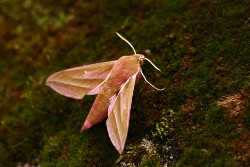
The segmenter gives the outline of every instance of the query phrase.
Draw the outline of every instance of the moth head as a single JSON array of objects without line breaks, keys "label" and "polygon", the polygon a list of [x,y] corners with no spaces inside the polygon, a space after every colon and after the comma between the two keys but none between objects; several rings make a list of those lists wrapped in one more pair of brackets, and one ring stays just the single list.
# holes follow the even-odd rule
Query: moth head
[{"label": "moth head", "polygon": [[141,54],[138,56],[140,56],[139,59],[139,63],[141,67],[144,63],[145,56]]},{"label": "moth head", "polygon": [[[134,52],[134,55],[138,55],[139,57],[139,62],[138,62],[140,65],[141,67],[144,63],[144,60],[146,60],[151,64],[152,64],[153,67],[158,70],[161,71],[158,67],[155,66],[153,62],[152,62],[143,55],[141,54],[136,54],[136,52],[134,48],[130,42],[123,37],[118,33],[116,32],[117,35],[123,40],[130,45]],[[158,90],[164,90],[164,88],[162,89],[157,88],[153,85],[147,81],[147,80],[142,72],[141,68],[140,71],[146,82],[148,83],[153,87]]]}]

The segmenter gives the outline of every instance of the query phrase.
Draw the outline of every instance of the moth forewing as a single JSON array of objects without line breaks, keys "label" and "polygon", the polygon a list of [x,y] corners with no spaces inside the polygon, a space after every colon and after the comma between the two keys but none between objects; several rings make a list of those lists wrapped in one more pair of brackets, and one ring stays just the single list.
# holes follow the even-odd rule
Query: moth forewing
[{"label": "moth forewing", "polygon": [[109,135],[111,141],[120,154],[122,153],[124,148],[127,136],[129,125],[130,113],[133,94],[134,86],[135,86],[136,78],[138,73],[136,73],[125,83],[119,92],[116,98],[109,108],[109,114],[106,123]]},{"label": "moth forewing", "polygon": [[123,84],[132,76],[137,73],[140,69],[139,61],[140,57],[140,55],[134,55],[130,56],[123,56],[115,62],[110,74],[106,81],[103,85],[97,96],[89,113],[82,127],[82,131],[87,129],[99,122],[103,120],[108,114],[108,108],[110,104],[110,100],[113,96],[117,94]]},{"label": "moth forewing", "polygon": [[[112,61],[108,62],[105,62],[82,66],[68,69],[57,72],[48,77],[46,81],[46,85],[50,87],[57,92],[65,96],[77,99],[81,99],[89,92],[94,89],[98,86],[106,79],[112,68],[115,62],[116,61]],[[97,94],[99,90],[97,89],[94,91],[92,91],[92,94]]]}]

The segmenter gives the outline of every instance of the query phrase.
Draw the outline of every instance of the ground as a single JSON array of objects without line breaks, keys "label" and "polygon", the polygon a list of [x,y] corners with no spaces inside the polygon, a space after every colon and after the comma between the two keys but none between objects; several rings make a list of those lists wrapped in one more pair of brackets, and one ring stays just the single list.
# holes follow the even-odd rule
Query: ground
[{"label": "ground", "polygon": [[[165,0],[125,1],[73,1],[65,0],[58,2],[50,0],[42,1],[22,0],[0,0],[0,21],[1,25],[0,34],[1,77],[0,84],[0,166],[22,166],[26,164],[37,166],[165,166],[250,166],[250,90],[250,55],[250,13],[250,0],[233,1],[229,0],[181,0],[169,1]],[[106,128],[105,120],[84,132],[80,133],[81,127],[93,103],[95,96],[85,96],[83,100],[76,100],[61,96],[45,85],[46,78],[57,71],[78,66],[100,62],[115,60],[124,55],[133,55],[133,50],[114,33],[118,32],[132,43],[138,53],[142,53],[161,69],[161,73],[157,71],[146,61],[142,67],[144,73],[149,81],[158,88],[166,87],[164,91],[155,90],[141,78],[134,91],[129,129],[125,150],[121,156],[115,149],[109,139]]]}]

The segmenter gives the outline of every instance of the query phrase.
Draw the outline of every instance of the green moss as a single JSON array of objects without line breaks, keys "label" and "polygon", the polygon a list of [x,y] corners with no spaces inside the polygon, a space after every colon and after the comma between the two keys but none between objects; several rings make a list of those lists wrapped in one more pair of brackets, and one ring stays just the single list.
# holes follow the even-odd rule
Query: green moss
[{"label": "green moss", "polygon": [[216,107],[212,107],[207,113],[205,117],[206,128],[208,128],[204,130],[208,131],[209,134],[216,137],[216,139],[227,139],[227,137],[229,137],[235,129],[235,127],[231,118],[226,114],[221,109]]},{"label": "green moss", "polygon": [[[183,158],[178,162],[177,166],[187,166],[191,165],[196,167],[201,166],[213,166],[217,167],[224,166],[237,166],[237,163],[232,159],[232,155],[226,155],[223,153],[222,157],[216,157],[218,155],[220,155],[220,152],[218,153],[214,153],[209,150],[203,149],[187,148],[183,154]],[[216,156],[215,155],[213,154],[216,154]]]},{"label": "green moss", "polygon": [[172,133],[174,132],[173,125],[175,112],[174,114],[173,110],[169,110],[169,111],[168,115],[167,113],[162,113],[162,119],[161,117],[160,122],[156,123],[155,128],[152,133],[153,137],[157,138],[161,138],[159,139],[163,140],[169,137],[170,136],[172,136]]},{"label": "green moss", "polygon": [[[233,1],[229,0],[206,1],[180,0],[175,1],[151,0],[140,2],[134,0],[124,1],[74,1],[66,0],[59,2],[48,0],[40,2],[15,0],[11,1],[0,0],[1,7],[0,14],[0,22],[2,26],[0,32],[1,77],[0,88],[0,166],[15,166],[18,162],[34,164],[34,159],[42,153],[42,166],[112,166],[115,162],[119,155],[109,140],[104,121],[83,133],[79,132],[93,102],[94,97],[85,97],[81,102],[60,96],[44,85],[46,78],[51,74],[62,69],[99,62],[115,60],[124,55],[129,55],[133,53],[130,47],[116,36],[114,32],[118,31],[132,43],[138,53],[143,53],[148,48],[152,53],[146,57],[150,59],[162,70],[161,74],[146,62],[142,67],[147,79],[157,87],[165,87],[165,91],[156,91],[143,81],[136,85],[131,112],[130,127],[126,144],[136,149],[141,138],[152,131],[155,137],[167,141],[169,134],[173,134],[179,143],[177,147],[183,151],[178,166],[241,166],[248,165],[249,155],[243,148],[250,148],[249,137],[249,89],[250,51],[249,12],[246,6],[250,5],[248,0]],[[137,161],[141,160],[144,166],[157,165],[163,155],[142,158],[139,152],[133,155]],[[218,106],[218,102],[240,93],[240,97],[226,106]],[[163,114],[170,109],[175,111],[173,116]],[[129,150],[125,149],[126,156]]]},{"label": "green moss", "polygon": [[144,156],[141,162],[140,166],[145,167],[159,167],[162,165],[159,165],[159,163],[161,160],[159,155],[155,154],[149,154],[151,155]]}]

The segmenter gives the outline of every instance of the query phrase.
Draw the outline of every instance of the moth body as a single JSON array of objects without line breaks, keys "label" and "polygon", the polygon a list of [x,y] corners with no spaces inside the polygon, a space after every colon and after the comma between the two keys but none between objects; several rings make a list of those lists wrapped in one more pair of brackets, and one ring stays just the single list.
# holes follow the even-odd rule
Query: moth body
[{"label": "moth body", "polygon": [[50,87],[61,95],[76,99],[81,99],[86,95],[91,95],[98,94],[83,125],[81,131],[88,129],[101,121],[108,116],[106,123],[109,136],[111,141],[120,154],[123,152],[127,136],[129,124],[130,112],[134,87],[142,75],[144,77],[145,81],[158,90],[162,90],[155,87],[147,81],[141,70],[141,66],[145,60],[148,60],[155,68],[159,70],[153,63],[142,55],[136,53],[132,45],[127,40],[117,33],[117,35],[129,44],[132,48],[135,54],[130,56],[123,56],[115,61],[106,62],[87,65],[68,69],[57,72],[48,77],[45,84]]},{"label": "moth body", "polygon": [[106,81],[103,85],[96,98],[84,124],[83,125],[82,130],[85,130],[91,127],[97,123],[101,121],[108,116],[108,107],[110,104],[109,102],[112,97],[118,93],[122,85],[130,78],[137,73],[141,68],[139,63],[141,55],[133,55],[131,56],[123,56],[116,61],[111,71],[109,76]]}]

